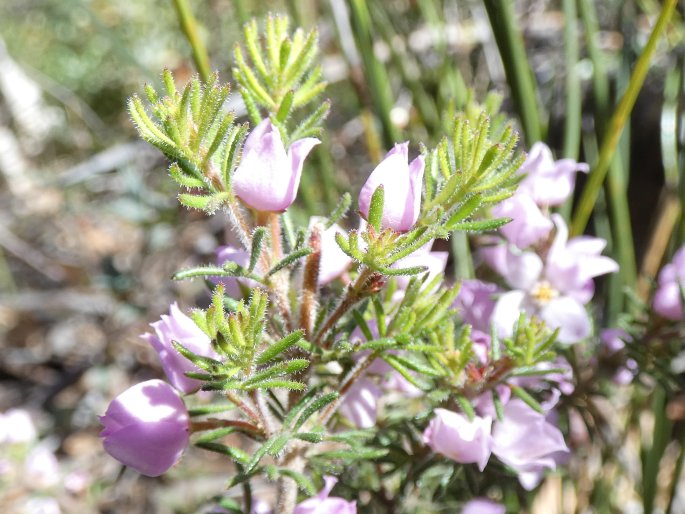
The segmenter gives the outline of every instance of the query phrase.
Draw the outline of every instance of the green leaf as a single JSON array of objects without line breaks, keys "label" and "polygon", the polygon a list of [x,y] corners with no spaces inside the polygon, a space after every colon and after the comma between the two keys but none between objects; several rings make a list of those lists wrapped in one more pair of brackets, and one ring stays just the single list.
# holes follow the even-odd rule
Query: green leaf
[{"label": "green leaf", "polygon": [[311,416],[336,400],[339,396],[339,392],[331,392],[321,396],[312,401],[304,410],[293,427],[293,431],[297,431]]},{"label": "green leaf", "polygon": [[449,230],[454,231],[459,231],[474,232],[478,233],[482,232],[493,231],[510,222],[512,218],[498,218],[496,219],[474,221],[470,221],[458,223],[449,226]]},{"label": "green leaf", "polygon": [[245,465],[250,459],[249,455],[242,450],[222,444],[211,442],[200,442],[194,444],[198,447],[201,448],[228,456],[235,462],[241,465]]},{"label": "green leaf", "polygon": [[295,264],[296,262],[312,253],[312,248],[303,248],[298,250],[294,251],[287,255],[281,260],[272,267],[265,276],[267,278],[273,275],[288,266]]},{"label": "green leaf", "polygon": [[298,330],[289,334],[266,349],[257,357],[255,362],[259,365],[262,365],[273,360],[293,345],[298,343],[303,338],[304,332],[303,330]]},{"label": "green leaf", "polygon": [[248,268],[248,272],[252,273],[254,270],[261,253],[264,239],[266,234],[266,228],[261,226],[254,229],[252,236],[252,240],[249,264]]},{"label": "green leaf", "polygon": [[525,402],[529,406],[536,411],[542,414],[546,413],[545,412],[541,405],[524,389],[519,386],[511,385],[510,384],[510,388],[513,394]]},{"label": "green leaf", "polygon": [[253,383],[297,372],[309,366],[310,362],[308,359],[301,358],[303,359],[294,359],[287,361],[277,363],[267,368],[260,370],[242,383],[247,386]]},{"label": "green leaf", "polygon": [[329,217],[325,225],[325,229],[331,228],[334,224],[338,222],[341,217],[346,213],[350,206],[352,201],[352,198],[349,192],[345,192],[341,197],[333,212]]},{"label": "green leaf", "polygon": [[195,354],[178,342],[172,339],[172,345],[174,349],[201,369],[208,371],[213,371],[218,369],[223,365],[220,361],[207,357]]},{"label": "green leaf", "polygon": [[380,232],[384,205],[384,187],[381,183],[373,193],[371,198],[368,216],[369,225],[373,227],[378,232]]},{"label": "green leaf", "polygon": [[304,475],[298,472],[285,468],[278,468],[278,473],[281,475],[286,476],[290,478],[297,483],[298,487],[308,496],[311,497],[315,495],[317,491],[316,487],[314,485],[310,479]]}]

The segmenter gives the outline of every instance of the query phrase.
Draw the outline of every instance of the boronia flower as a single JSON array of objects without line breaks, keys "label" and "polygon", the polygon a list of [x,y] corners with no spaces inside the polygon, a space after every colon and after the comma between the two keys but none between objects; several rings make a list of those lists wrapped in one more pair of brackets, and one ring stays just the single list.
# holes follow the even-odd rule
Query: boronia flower
[{"label": "boronia flower", "polygon": [[579,163],[571,159],[554,160],[551,150],[543,143],[539,142],[534,144],[519,171],[527,175],[519,185],[518,193],[528,195],[540,206],[556,206],[561,204],[569,197],[573,190],[576,172],[588,173],[589,169],[588,165],[584,163]]},{"label": "boronia flower", "polygon": [[424,156],[418,156],[409,165],[408,160],[408,142],[396,144],[372,172],[360,192],[358,201],[361,214],[368,219],[372,195],[381,184],[384,188],[384,205],[380,228],[389,229],[398,232],[405,232],[411,229],[416,222],[420,212],[422,184],[425,164]]},{"label": "boronia flower", "polygon": [[676,321],[684,318],[681,287],[685,287],[685,246],[682,246],[674,255],[673,259],[670,263],[663,267],[658,276],[658,287],[654,295],[653,304],[654,311],[665,318]]},{"label": "boronia flower", "polygon": [[510,336],[521,311],[536,315],[552,329],[559,328],[558,340],[563,343],[574,343],[588,336],[591,330],[591,322],[584,306],[591,299],[594,292],[593,277],[619,270],[618,264],[608,257],[600,255],[606,243],[603,239],[584,236],[568,240],[568,230],[564,221],[559,215],[553,215],[557,233],[544,261],[533,252],[521,252],[517,249],[505,246],[487,248],[486,259],[504,278],[514,290],[504,294],[498,299],[493,314],[493,321],[501,338]]},{"label": "boronia flower", "polygon": [[442,454],[458,463],[476,463],[482,472],[485,467],[491,454],[492,440],[490,433],[493,418],[475,416],[471,421],[462,414],[439,408],[434,410],[435,416],[431,421],[423,434],[423,440],[434,452]]},{"label": "boronia flower", "polygon": [[315,496],[300,503],[295,507],[294,514],[356,514],[357,510],[355,501],[348,501],[342,498],[328,496],[337,482],[337,478],[330,476],[325,476],[324,479],[325,484],[323,489]]},{"label": "boronia flower", "polygon": [[219,358],[211,345],[211,340],[195,323],[191,318],[187,316],[179,309],[177,304],[173,303],[170,307],[169,315],[162,315],[161,320],[151,324],[156,334],[144,333],[141,337],[152,345],[159,355],[162,366],[170,383],[179,390],[185,393],[196,391],[203,383],[198,380],[189,378],[184,374],[188,372],[197,372],[201,370],[176,350],[172,345],[172,341],[176,341],[195,354],[212,358]]},{"label": "boronia flower", "polygon": [[161,380],[153,379],[133,386],[122,393],[111,402],[104,416],[99,417],[104,429],[100,432],[105,450],[115,459],[147,476],[153,477],[161,475],[179,460],[189,441],[189,416],[183,401],[175,389]]},{"label": "boronia flower", "polygon": [[541,479],[542,473],[545,469],[555,469],[559,454],[564,454],[569,451],[562,434],[558,428],[547,421],[545,415],[538,413],[519,399],[512,399],[505,405],[503,420],[495,422],[492,432],[493,443],[492,451],[500,460],[518,473],[520,482],[523,487],[529,490],[533,489]]},{"label": "boronia flower", "polygon": [[501,233],[509,242],[522,249],[535,244],[547,237],[554,226],[549,217],[545,216],[532,198],[528,195],[519,193],[503,201],[492,209],[492,216],[497,217],[510,217],[511,221],[499,229]]},{"label": "boronia flower", "polygon": [[269,119],[265,119],[256,126],[247,138],[244,145],[242,159],[231,180],[234,192],[246,205],[259,211],[283,212],[294,202],[298,189],[304,160],[312,149],[321,142],[315,138],[306,138],[293,142],[286,152],[279,130],[274,127]]}]

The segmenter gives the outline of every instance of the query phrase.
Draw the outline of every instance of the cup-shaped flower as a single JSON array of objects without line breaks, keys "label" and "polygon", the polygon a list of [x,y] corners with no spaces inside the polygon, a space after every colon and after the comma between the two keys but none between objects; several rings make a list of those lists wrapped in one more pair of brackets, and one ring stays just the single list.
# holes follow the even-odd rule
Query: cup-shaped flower
[{"label": "cup-shaped flower", "polygon": [[122,393],[111,402],[104,416],[99,417],[104,429],[100,432],[105,450],[115,459],[147,476],[155,477],[165,472],[179,460],[189,441],[189,417],[184,403],[175,389],[161,380],[153,379],[133,386]]},{"label": "cup-shaped flower", "polygon": [[390,229],[396,232],[405,232],[411,229],[416,222],[420,212],[422,184],[425,164],[424,156],[418,156],[409,165],[408,160],[408,142],[396,144],[372,172],[360,192],[358,203],[361,214],[368,220],[372,197],[377,188],[382,185],[384,189],[384,204],[381,222],[381,229]]},{"label": "cup-shaped flower", "polygon": [[294,514],[356,514],[357,510],[355,501],[348,501],[342,498],[328,496],[338,480],[334,477],[327,475],[324,479],[325,484],[323,489],[317,495],[302,502],[297,505],[294,510]]},{"label": "cup-shaped flower", "polygon": [[184,393],[189,393],[198,389],[202,385],[201,381],[184,376],[186,372],[197,372],[201,370],[179,352],[171,345],[174,340],[197,355],[218,359],[218,356],[211,346],[211,340],[195,323],[192,319],[187,316],[179,309],[177,303],[172,303],[169,315],[162,315],[161,320],[151,324],[156,334],[144,333],[141,337],[152,345],[159,355],[162,366],[170,383]]},{"label": "cup-shaped flower", "polygon": [[539,205],[554,206],[562,204],[572,193],[574,186],[576,172],[580,171],[586,173],[590,170],[586,163],[579,163],[571,159],[554,160],[551,150],[543,143],[539,142],[534,144],[518,173],[528,174],[519,185],[518,192],[529,196]]},{"label": "cup-shaped flower", "polygon": [[544,469],[555,469],[558,461],[558,454],[564,454],[569,452],[562,434],[557,427],[548,422],[544,414],[538,413],[519,399],[513,399],[508,402],[504,409],[504,419],[494,424],[492,432],[493,445],[492,452],[504,463],[515,470],[523,487],[530,490],[536,486]]},{"label": "cup-shaped flower", "polygon": [[676,321],[683,319],[684,315],[682,299],[681,287],[685,287],[685,246],[683,246],[674,255],[672,262],[663,267],[658,276],[658,286],[653,299],[653,307],[655,312],[668,319]]},{"label": "cup-shaped flower", "polygon": [[493,418],[476,416],[471,421],[464,415],[444,409],[435,409],[435,415],[424,432],[423,437],[424,442],[430,446],[432,450],[460,463],[476,463],[481,471],[485,468],[491,453],[492,441],[490,433]]},{"label": "cup-shaped flower", "polygon": [[283,212],[292,204],[296,197],[304,161],[312,148],[321,142],[315,138],[306,138],[293,142],[287,151],[277,128],[273,126],[269,119],[265,119],[257,125],[246,139],[243,149],[242,159],[231,180],[234,193],[247,205],[259,211]]}]

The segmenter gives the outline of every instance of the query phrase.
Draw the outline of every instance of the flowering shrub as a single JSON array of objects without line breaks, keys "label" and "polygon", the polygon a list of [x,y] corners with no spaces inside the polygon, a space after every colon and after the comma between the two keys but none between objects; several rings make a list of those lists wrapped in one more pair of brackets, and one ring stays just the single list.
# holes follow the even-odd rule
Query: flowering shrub
[{"label": "flowering shrub", "polygon": [[[230,90],[215,77],[205,84],[195,77],[179,91],[170,72],[163,73],[164,94],[146,87],[147,104],[134,95],[128,107],[141,136],[170,159],[169,175],[183,188],[179,203],[210,215],[224,211],[237,245],[217,248],[217,262],[176,272],[174,280],[204,278],[209,289],[209,305],[184,311],[174,303],[144,338],[158,354],[169,384],[155,379],[134,386],[116,398],[102,418],[104,447],[114,458],[148,476],[158,476],[177,463],[188,443],[221,455],[235,464],[227,486],[243,485],[245,494],[236,510],[283,513],[345,512],[386,507],[390,513],[410,505],[431,512],[455,504],[465,512],[504,512],[503,497],[516,481],[529,491],[569,458],[570,397],[576,390],[582,354],[574,348],[596,344],[601,323],[594,300],[595,278],[620,271],[616,261],[602,253],[607,243],[601,237],[571,236],[564,217],[553,209],[571,198],[576,172],[589,172],[588,166],[570,159],[555,160],[549,147],[536,142],[527,156],[519,147],[517,131],[498,114],[493,96],[452,116],[438,145],[430,148],[415,142],[397,142],[369,174],[352,209],[352,196],[345,192],[330,215],[301,219],[291,211],[303,173],[314,173],[308,155],[326,150],[320,140],[330,103],[314,104],[325,88],[316,59],[317,32],[289,31],[287,18],[270,17],[261,38],[255,21],[245,27],[245,47],[236,47],[234,76],[251,123],[239,124],[223,107]],[[681,250],[661,274],[653,309],[669,319],[682,319]],[[449,259],[439,243],[462,234],[471,234],[478,277],[456,281],[446,275]],[[649,331],[651,320],[625,319],[629,332],[603,332],[616,371],[636,371],[627,348]],[[252,497],[250,483],[259,480],[273,484],[275,501]]]}]

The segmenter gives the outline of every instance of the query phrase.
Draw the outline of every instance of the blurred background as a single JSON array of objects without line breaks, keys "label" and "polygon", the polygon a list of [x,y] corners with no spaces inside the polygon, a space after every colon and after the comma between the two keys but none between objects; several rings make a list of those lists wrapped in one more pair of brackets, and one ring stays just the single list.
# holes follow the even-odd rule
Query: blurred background
[{"label": "blurred background", "polygon": [[[221,493],[227,471],[212,455],[188,453],[180,465],[158,480],[125,471],[101,449],[98,418],[112,398],[131,384],[162,375],[155,353],[138,337],[176,299],[185,309],[207,301],[201,283],[170,281],[170,275],[181,267],[213,261],[215,247],[226,242],[222,217],[211,218],[179,208],[163,157],[138,138],[126,111],[126,99],[148,83],[159,86],[161,70],[169,67],[181,84],[195,72],[190,46],[181,28],[175,0],[5,0],[0,3],[0,414],[0,504],[3,512],[134,513],[211,512],[212,495]],[[491,90],[504,96],[504,110],[518,121],[524,147],[544,139],[557,155],[594,163],[612,113],[662,6],[657,0],[518,0],[510,3],[491,0],[293,0],[287,1],[205,0],[190,3],[211,61],[222,81],[231,81],[232,48],[241,38],[242,24],[255,15],[260,20],[270,12],[288,12],[298,26],[319,28],[323,68],[332,105],[324,146],[307,165],[295,210],[298,215],[327,213],[343,190],[355,193],[367,174],[395,141],[411,140],[411,152],[418,153],[418,143],[436,144],[450,115],[471,97],[482,102]],[[608,186],[601,193],[588,229],[610,241],[608,253],[621,261],[623,273],[605,284],[607,327],[624,307],[623,287],[637,287],[645,296],[674,234],[685,234],[680,212],[682,194],[683,22],[676,12],[659,41],[651,66],[610,168]],[[585,464],[571,468],[572,480],[543,489],[532,509],[538,512],[641,512],[640,434],[620,466],[598,452],[587,451]],[[229,106],[245,116],[236,91]],[[457,260],[449,269],[456,277],[464,272]],[[36,433],[16,411],[25,408]],[[16,442],[7,433],[18,430],[24,435]]]}]

